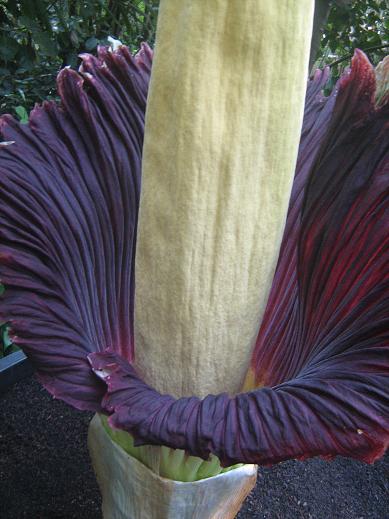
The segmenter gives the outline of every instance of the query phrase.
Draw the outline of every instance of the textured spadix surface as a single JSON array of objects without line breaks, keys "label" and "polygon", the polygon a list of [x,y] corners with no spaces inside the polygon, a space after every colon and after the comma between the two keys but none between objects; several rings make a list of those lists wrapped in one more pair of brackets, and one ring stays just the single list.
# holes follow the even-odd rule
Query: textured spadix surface
[{"label": "textured spadix surface", "polygon": [[243,382],[270,288],[279,252],[296,160],[302,120],[314,1],[310,0],[248,0],[244,2],[173,0],[161,0],[156,47],[147,110],[136,262],[135,319],[136,367],[145,379],[159,390],[178,396],[195,394],[201,396],[221,391],[238,392]]}]

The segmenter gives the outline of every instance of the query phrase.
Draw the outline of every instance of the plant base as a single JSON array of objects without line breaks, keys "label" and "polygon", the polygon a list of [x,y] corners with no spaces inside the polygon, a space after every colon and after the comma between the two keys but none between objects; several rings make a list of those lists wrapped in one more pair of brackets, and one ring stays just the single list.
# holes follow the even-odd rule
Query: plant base
[{"label": "plant base", "polygon": [[128,454],[110,439],[99,418],[96,414],[89,427],[88,444],[93,465],[102,495],[103,502],[102,506],[104,519],[231,519],[235,517],[247,495],[255,485],[257,469],[256,465],[245,465],[213,477],[193,482],[181,482],[160,477],[140,462]]}]

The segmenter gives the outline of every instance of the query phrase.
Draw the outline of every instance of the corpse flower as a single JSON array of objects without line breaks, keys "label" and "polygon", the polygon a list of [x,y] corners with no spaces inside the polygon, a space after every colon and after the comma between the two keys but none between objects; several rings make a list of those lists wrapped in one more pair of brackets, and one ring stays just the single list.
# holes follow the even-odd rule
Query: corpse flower
[{"label": "corpse flower", "polygon": [[[318,71],[308,84],[296,172],[287,211],[301,124],[313,2],[277,0],[278,11],[265,2],[247,2],[247,9],[216,1],[214,21],[199,3],[189,9],[186,1],[164,0],[161,9],[143,149],[146,101],[153,53],[145,44],[134,58],[124,45],[112,52],[100,47],[97,58],[84,54],[79,73],[66,68],[57,77],[61,104],[47,103],[33,109],[27,126],[6,115],[1,119],[0,182],[0,274],[7,291],[0,301],[0,320],[10,323],[13,339],[34,363],[40,381],[53,395],[78,408],[106,414],[110,426],[130,433],[136,445],[164,445],[206,460],[214,454],[224,468],[239,463],[270,464],[292,458],[344,455],[372,463],[383,454],[389,442],[388,235],[389,212],[388,59],[375,70],[359,50],[329,97],[321,94],[330,72]],[[267,32],[281,34],[279,46],[263,48]],[[227,52],[220,52],[219,38],[228,46]],[[247,45],[240,47],[243,26]],[[258,38],[259,21],[264,30]],[[143,159],[142,197],[140,184]]]},{"label": "corpse flower", "polygon": [[[108,388],[102,404],[110,416],[110,424],[133,433],[137,444],[148,443],[162,444],[180,448],[205,458],[212,452],[226,465],[239,462],[269,464],[292,458],[303,459],[317,454],[328,458],[341,455],[371,462],[382,456],[388,445],[389,432],[388,397],[388,259],[387,255],[389,146],[388,135],[388,93],[380,94],[383,85],[376,86],[374,69],[362,52],[356,51],[350,70],[346,70],[329,97],[325,98],[321,92],[327,82],[329,71],[318,71],[308,85],[304,121],[296,173],[282,246],[272,288],[247,375],[244,392],[233,397],[222,394],[201,399],[194,397],[176,399],[159,393],[143,382],[134,368],[114,352],[92,353],[89,358],[96,372],[101,371]],[[388,58],[378,67],[378,74],[389,68]]]}]

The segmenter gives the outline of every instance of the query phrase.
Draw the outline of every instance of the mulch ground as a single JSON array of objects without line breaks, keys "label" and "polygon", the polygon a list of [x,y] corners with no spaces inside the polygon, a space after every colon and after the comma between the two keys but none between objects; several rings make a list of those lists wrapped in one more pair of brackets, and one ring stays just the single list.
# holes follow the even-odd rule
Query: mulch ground
[{"label": "mulch ground", "polygon": [[[54,400],[32,377],[16,384],[0,397],[0,519],[101,519],[99,492],[90,463],[86,446],[87,428],[91,415],[74,410],[60,401]],[[371,466],[341,458],[328,462],[315,459],[304,462],[285,462],[274,467],[260,470],[257,484],[238,516],[239,519],[389,519],[389,455]]]}]

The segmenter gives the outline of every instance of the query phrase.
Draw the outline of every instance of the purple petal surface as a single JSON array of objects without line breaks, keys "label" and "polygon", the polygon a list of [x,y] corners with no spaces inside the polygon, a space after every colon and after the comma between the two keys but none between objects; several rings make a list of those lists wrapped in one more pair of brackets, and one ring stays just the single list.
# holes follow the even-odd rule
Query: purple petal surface
[{"label": "purple petal surface", "polygon": [[36,367],[40,380],[52,394],[81,409],[99,409],[104,387],[90,369],[86,356],[90,352],[111,347],[131,363],[133,354],[134,254],[140,188],[141,160],[146,99],[152,56],[149,48],[145,45],[136,57],[132,57],[127,48],[123,47],[113,53],[101,47],[97,58],[85,54],[79,73],[65,68],[59,75],[57,84],[62,104],[46,103],[32,111],[28,125],[22,125],[9,116],[2,117],[0,123],[2,140],[14,143],[0,147],[0,278],[6,286],[6,294],[0,301],[0,319],[10,322],[15,343],[21,346]]}]

